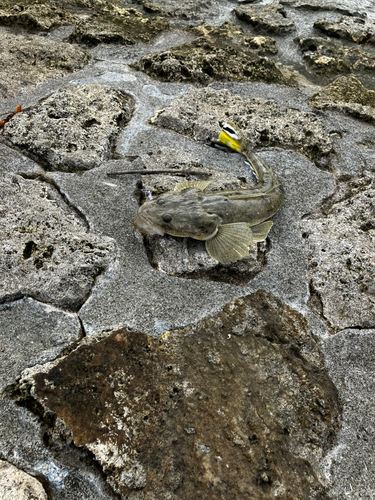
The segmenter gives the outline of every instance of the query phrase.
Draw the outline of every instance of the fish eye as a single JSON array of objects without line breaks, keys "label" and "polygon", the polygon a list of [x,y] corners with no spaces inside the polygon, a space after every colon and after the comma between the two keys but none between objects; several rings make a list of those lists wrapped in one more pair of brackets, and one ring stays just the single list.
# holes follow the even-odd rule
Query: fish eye
[{"label": "fish eye", "polygon": [[167,223],[171,222],[172,218],[169,214],[167,214],[162,217],[163,221]]},{"label": "fish eye", "polygon": [[156,202],[158,205],[161,205],[165,203],[165,200],[162,198],[158,198]]}]

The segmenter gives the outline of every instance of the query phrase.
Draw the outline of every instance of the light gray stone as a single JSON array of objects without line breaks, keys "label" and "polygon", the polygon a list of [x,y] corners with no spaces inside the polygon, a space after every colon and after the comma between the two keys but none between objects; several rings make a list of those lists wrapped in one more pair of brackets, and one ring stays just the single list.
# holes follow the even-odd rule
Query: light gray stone
[{"label": "light gray stone", "polygon": [[78,318],[75,314],[67,313],[27,298],[8,304],[0,305],[0,391],[7,385],[15,382],[17,376],[26,368],[38,364],[42,364],[53,359],[79,339],[81,327]]},{"label": "light gray stone", "polygon": [[0,296],[2,302],[27,296],[62,307],[76,309],[87,299],[96,278],[115,258],[116,248],[113,240],[90,233],[84,221],[65,205],[62,199],[49,184],[33,180],[28,180],[17,175],[4,173],[0,178],[0,246],[1,250],[0,271]]},{"label": "light gray stone", "polygon": [[322,213],[314,214],[301,221],[301,228],[307,248],[309,261],[309,273],[313,289],[321,301],[322,313],[324,317],[335,330],[353,327],[372,328],[375,324],[375,289],[374,284],[375,262],[375,202],[374,175],[368,173],[361,178],[352,180],[347,191],[340,200],[332,200],[332,204]]},{"label": "light gray stone", "polygon": [[[336,1],[328,0],[280,0],[280,4],[287,6],[299,9],[313,10],[324,11],[332,11],[347,15],[360,15],[360,11],[363,17],[365,17],[366,8],[371,7],[371,0],[366,0],[359,2],[355,2],[358,4],[353,6],[353,0],[340,0],[340,2]],[[362,11],[356,10],[356,7],[358,6]]]},{"label": "light gray stone", "polygon": [[277,146],[294,149],[305,154],[311,158],[327,155],[332,149],[332,142],[322,123],[314,114],[304,112],[294,109],[283,109],[274,101],[255,98],[251,99],[243,99],[230,93],[227,89],[217,91],[209,88],[194,90],[174,100],[152,120],[155,125],[188,135],[196,140],[207,142],[215,141],[219,134],[223,123],[228,120],[232,120],[247,136],[253,146]]},{"label": "light gray stone", "polygon": [[30,91],[38,84],[49,78],[58,77],[71,73],[80,69],[88,63],[90,58],[89,54],[85,51],[79,48],[66,43],[62,43],[46,40],[38,36],[18,36],[11,34],[0,34],[0,99],[14,97],[23,92]]},{"label": "light gray stone", "polygon": [[0,493],[2,500],[47,500],[47,495],[41,483],[33,477],[18,469],[14,466],[0,459]]},{"label": "light gray stone", "polygon": [[342,427],[339,433],[337,444],[323,461],[327,484],[329,485],[329,497],[333,500],[372,500],[375,495],[375,417],[374,393],[375,389],[375,367],[374,362],[375,340],[375,330],[347,329],[323,340],[322,347],[329,372],[338,390],[343,407],[342,422]]},{"label": "light gray stone", "polygon": [[131,116],[133,108],[133,100],[110,87],[97,84],[88,84],[81,86],[67,85],[38,105],[15,115],[13,119],[4,125],[4,136],[14,145],[23,148],[38,156],[40,160],[47,169],[69,171],[84,170],[96,167],[104,160],[110,158],[112,145],[120,126],[128,122]]}]

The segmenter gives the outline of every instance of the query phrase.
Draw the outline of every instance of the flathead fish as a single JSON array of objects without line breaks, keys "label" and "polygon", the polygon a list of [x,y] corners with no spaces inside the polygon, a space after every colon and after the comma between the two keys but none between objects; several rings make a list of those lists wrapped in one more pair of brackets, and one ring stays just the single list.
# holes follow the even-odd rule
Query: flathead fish
[{"label": "flathead fish", "polygon": [[249,142],[244,135],[232,122],[228,122],[223,127],[218,139],[217,143],[245,156],[254,170],[258,181],[255,186],[247,189],[212,192],[205,192],[206,187],[213,181],[203,181],[184,182],[177,185],[173,190],[144,203],[139,209],[133,224],[140,232],[150,235],[162,235],[167,234],[178,237],[188,237],[205,241],[206,248],[211,257],[223,264],[229,264],[242,259],[249,255],[249,249],[257,242],[265,240],[273,223],[267,220],[276,213],[283,201],[284,193],[281,181],[271,168],[258,156],[252,152]]}]

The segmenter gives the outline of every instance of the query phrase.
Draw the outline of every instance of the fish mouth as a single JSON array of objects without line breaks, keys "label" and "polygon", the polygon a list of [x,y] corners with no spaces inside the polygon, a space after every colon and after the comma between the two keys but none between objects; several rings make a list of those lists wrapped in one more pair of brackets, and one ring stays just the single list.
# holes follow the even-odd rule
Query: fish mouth
[{"label": "fish mouth", "polygon": [[154,226],[145,218],[143,216],[137,215],[135,219],[134,220],[134,226],[141,232],[145,234],[152,235],[159,235],[163,236],[164,235],[164,231]]}]

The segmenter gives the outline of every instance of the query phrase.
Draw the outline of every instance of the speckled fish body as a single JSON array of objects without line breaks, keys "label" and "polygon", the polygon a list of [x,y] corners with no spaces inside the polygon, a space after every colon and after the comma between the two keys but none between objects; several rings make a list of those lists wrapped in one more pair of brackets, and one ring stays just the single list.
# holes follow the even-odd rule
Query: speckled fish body
[{"label": "speckled fish body", "polygon": [[277,212],[283,200],[284,194],[280,179],[265,162],[251,151],[247,140],[234,124],[230,123],[224,126],[217,142],[243,155],[250,161],[258,180],[257,185],[249,189],[214,192],[205,193],[205,189],[211,181],[203,181],[185,182],[177,185],[174,191],[168,192],[151,201],[145,202],[140,208],[134,223],[136,228],[147,234],[168,234],[179,237],[189,237],[206,241],[206,248],[210,255],[221,263],[226,264],[237,261],[249,255],[249,248],[255,242],[264,240],[273,224],[268,219]]}]

